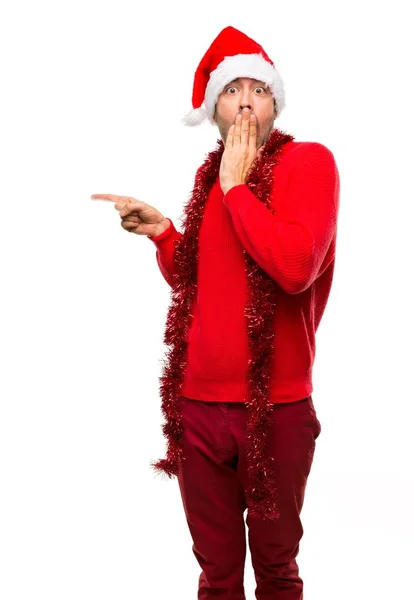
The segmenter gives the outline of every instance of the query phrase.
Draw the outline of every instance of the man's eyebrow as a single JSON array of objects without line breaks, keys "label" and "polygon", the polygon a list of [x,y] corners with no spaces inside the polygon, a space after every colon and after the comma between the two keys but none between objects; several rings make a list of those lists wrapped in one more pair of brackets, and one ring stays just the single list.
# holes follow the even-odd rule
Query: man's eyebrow
[{"label": "man's eyebrow", "polygon": [[[241,80],[241,78],[237,78],[233,80],[228,84],[226,85],[229,85],[233,83],[239,83]],[[263,83],[261,84],[266,85],[262,80],[260,80],[252,78],[253,82],[259,83]]]}]

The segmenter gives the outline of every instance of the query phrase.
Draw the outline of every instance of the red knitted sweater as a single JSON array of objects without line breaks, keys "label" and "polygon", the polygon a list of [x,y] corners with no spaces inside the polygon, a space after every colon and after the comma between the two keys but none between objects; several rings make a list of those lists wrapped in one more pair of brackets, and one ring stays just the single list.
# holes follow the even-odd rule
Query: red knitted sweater
[{"label": "red knitted sweater", "polygon": [[[298,142],[293,140],[283,145],[280,162],[274,167],[272,202],[276,214],[272,214],[245,184],[234,186],[224,196],[218,177],[208,196],[200,230],[197,293],[191,312],[187,363],[181,395],[194,399],[219,402],[243,402],[247,397],[248,338],[244,311],[248,292],[243,249],[279,284],[275,320],[275,345],[270,396],[274,403],[292,402],[306,397],[313,392],[312,372],[315,356],[315,335],[327,302],[333,279],[340,186],[338,170],[332,152],[320,142]],[[156,246],[156,259],[162,274],[168,284],[172,285],[174,240],[181,236],[170,219],[170,225],[163,233],[150,238]]]}]

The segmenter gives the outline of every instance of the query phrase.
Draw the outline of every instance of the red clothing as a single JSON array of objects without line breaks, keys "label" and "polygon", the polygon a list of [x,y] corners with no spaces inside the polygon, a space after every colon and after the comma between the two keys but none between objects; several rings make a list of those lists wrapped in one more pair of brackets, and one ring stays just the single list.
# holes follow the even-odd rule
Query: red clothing
[{"label": "red clothing", "polygon": [[[292,402],[309,396],[313,392],[312,371],[315,355],[315,335],[327,302],[333,278],[340,186],[338,170],[332,152],[320,142],[289,142],[283,145],[280,162],[274,168],[272,202],[276,215],[272,214],[245,184],[235,186],[224,195],[218,177],[209,194],[200,228],[197,294],[193,306],[188,341],[188,359],[181,395],[192,399],[221,402],[242,402],[246,400],[249,350],[244,310],[248,292],[243,249],[279,284],[275,320],[275,346],[270,397],[274,403]],[[174,240],[181,236],[170,219],[170,227],[159,235],[150,238],[157,247],[156,260],[165,279],[172,286]]]}]

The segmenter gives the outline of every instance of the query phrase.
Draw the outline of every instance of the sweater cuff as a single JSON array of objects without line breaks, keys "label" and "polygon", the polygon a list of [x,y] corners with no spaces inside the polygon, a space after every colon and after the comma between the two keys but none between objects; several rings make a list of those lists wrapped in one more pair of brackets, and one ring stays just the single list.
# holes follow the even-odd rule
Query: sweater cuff
[{"label": "sweater cuff", "polygon": [[232,187],[223,197],[223,201],[226,206],[231,210],[232,204],[237,205],[240,201],[240,197],[246,194],[246,192],[249,194],[253,194],[247,184],[243,183],[244,184],[239,184]]},{"label": "sweater cuff", "polygon": [[166,217],[167,219],[170,223],[168,227],[161,233],[155,236],[147,236],[148,238],[156,244],[160,242],[169,237],[172,233],[176,232],[174,225],[170,219]]}]

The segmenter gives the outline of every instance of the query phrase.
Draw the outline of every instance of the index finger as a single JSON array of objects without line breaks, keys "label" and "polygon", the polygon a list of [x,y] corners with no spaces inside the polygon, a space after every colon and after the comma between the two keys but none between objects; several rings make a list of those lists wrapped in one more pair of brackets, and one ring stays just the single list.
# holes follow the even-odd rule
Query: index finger
[{"label": "index finger", "polygon": [[116,195],[112,194],[92,194],[90,199],[95,199],[93,200],[99,199],[107,201],[120,202],[124,201],[125,202],[129,202],[133,200],[133,198],[129,197]]}]

